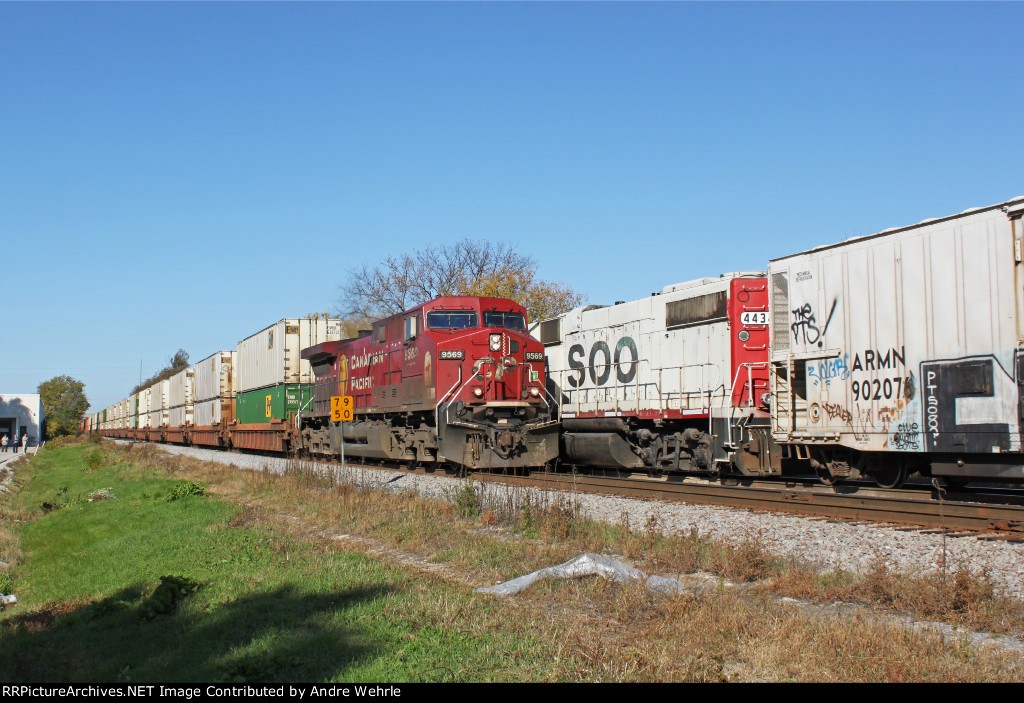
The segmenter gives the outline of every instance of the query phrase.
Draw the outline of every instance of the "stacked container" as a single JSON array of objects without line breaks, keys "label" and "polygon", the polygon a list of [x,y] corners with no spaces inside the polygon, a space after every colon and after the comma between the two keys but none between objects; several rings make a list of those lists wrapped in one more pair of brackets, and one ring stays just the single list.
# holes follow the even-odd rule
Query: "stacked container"
[{"label": "stacked container", "polygon": [[194,400],[194,425],[199,426],[209,426],[217,423],[231,421],[234,417],[235,380],[234,365],[236,355],[236,351],[220,351],[195,364],[194,371],[193,396]]},{"label": "stacked container", "polygon": [[177,373],[168,380],[168,426],[173,427],[181,427],[193,424],[193,388],[194,372],[192,368],[187,368]]},{"label": "stacked container", "polygon": [[151,388],[147,388],[140,391],[137,396],[138,400],[137,412],[138,428],[148,428],[150,425],[150,402],[152,394]]},{"label": "stacked container", "polygon": [[128,397],[125,401],[127,405],[126,423],[125,427],[130,429],[138,427],[138,394],[134,393]]},{"label": "stacked container", "polygon": [[238,343],[236,360],[237,364],[238,392],[235,405],[236,419],[241,423],[267,423],[275,419],[284,419],[302,412],[311,404],[313,377],[311,363],[301,358],[301,350],[324,342],[341,340],[341,321],[336,319],[289,318],[280,321]]},{"label": "stacked container", "polygon": [[168,424],[169,414],[169,392],[170,382],[167,380],[157,382],[151,387],[150,412],[150,427],[160,427]]}]

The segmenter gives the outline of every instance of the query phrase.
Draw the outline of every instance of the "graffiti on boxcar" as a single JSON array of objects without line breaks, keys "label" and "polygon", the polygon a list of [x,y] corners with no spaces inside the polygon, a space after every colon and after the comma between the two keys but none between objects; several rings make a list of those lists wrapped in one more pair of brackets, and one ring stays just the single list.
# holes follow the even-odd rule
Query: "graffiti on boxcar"
[{"label": "graffiti on boxcar", "polygon": [[807,362],[807,376],[812,381],[814,386],[825,385],[831,385],[833,380],[844,381],[848,379],[850,371],[848,364],[849,355],[844,353],[842,357],[816,361]]},{"label": "graffiti on boxcar", "polygon": [[799,344],[817,344],[819,348],[823,346],[823,338],[828,328],[837,305],[837,300],[833,300],[828,316],[823,327],[819,328],[813,308],[810,303],[805,303],[801,306],[792,310],[794,321],[791,325],[791,329],[794,335],[794,341]]},{"label": "graffiti on boxcar", "polygon": [[869,435],[877,430],[874,411],[871,407],[864,408],[860,406],[854,406],[853,419],[851,423],[855,440],[859,442],[865,442],[869,441]]},{"label": "graffiti on boxcar", "polygon": [[832,420],[837,418],[845,422],[852,424],[853,417],[851,412],[840,404],[836,403],[825,402],[821,405],[824,411],[831,421]]},{"label": "graffiti on boxcar", "polygon": [[916,450],[920,449],[919,437],[920,433],[918,422],[904,422],[898,424],[896,430],[893,434],[891,441],[891,445],[895,448],[901,450]]}]

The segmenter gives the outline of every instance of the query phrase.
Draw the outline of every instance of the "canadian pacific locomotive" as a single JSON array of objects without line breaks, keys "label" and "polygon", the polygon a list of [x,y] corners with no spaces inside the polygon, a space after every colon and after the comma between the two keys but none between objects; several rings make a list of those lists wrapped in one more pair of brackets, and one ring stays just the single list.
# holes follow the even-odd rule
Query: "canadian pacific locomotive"
[{"label": "canadian pacific locomotive", "polygon": [[[322,343],[304,350],[302,356],[311,363],[315,377],[312,412],[303,421],[301,444],[312,454],[356,456],[426,464],[449,462],[470,469],[503,469],[541,467],[553,461],[558,455],[558,427],[544,390],[545,372],[543,346],[528,335],[525,309],[508,299],[475,297],[443,297],[374,324],[370,333],[358,339]],[[354,422],[331,423],[331,396],[351,396],[354,402]]]}]

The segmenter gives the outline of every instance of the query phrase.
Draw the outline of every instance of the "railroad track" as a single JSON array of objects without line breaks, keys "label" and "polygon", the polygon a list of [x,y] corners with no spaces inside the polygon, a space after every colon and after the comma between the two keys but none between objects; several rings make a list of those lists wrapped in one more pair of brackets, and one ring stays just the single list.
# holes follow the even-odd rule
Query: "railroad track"
[{"label": "railroad track", "polygon": [[812,487],[786,487],[757,485],[733,486],[688,482],[672,483],[658,480],[566,474],[534,474],[527,476],[507,476],[487,474],[475,478],[504,484],[652,499],[780,512],[850,522],[868,522],[927,532],[943,532],[952,536],[977,536],[985,539],[1024,541],[1024,506],[932,498],[931,491],[911,491],[898,495],[893,492],[871,491],[844,494]]}]

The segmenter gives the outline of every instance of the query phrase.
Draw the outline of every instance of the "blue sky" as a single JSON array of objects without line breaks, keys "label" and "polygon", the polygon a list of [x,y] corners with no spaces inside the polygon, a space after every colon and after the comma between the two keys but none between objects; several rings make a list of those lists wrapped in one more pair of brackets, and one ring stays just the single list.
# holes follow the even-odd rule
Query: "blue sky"
[{"label": "blue sky", "polygon": [[95,411],[124,398],[139,379],[160,369],[180,346],[196,361],[281,319],[334,308],[348,268],[424,246],[477,238],[514,242],[539,261],[541,277],[568,282],[597,303],[638,298],[671,283],[728,271],[764,269],[769,258],[1022,195],[1021,91],[1024,45],[1012,31],[1024,21],[1024,3],[935,3],[0,3],[0,258],[7,290],[0,358],[0,392],[34,392],[39,382],[65,372],[83,381]]}]

